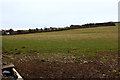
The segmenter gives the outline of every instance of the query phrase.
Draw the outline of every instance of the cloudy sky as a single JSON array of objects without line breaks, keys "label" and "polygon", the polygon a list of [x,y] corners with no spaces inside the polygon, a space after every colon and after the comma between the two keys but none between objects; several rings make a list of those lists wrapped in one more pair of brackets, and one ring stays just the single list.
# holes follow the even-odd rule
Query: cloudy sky
[{"label": "cloudy sky", "polygon": [[0,0],[0,25],[1,29],[9,29],[11,28],[15,30],[20,29],[38,28],[51,27],[58,27],[69,26],[72,24],[80,25],[83,24],[90,23],[103,22],[114,21],[118,21],[118,1],[120,0]]}]

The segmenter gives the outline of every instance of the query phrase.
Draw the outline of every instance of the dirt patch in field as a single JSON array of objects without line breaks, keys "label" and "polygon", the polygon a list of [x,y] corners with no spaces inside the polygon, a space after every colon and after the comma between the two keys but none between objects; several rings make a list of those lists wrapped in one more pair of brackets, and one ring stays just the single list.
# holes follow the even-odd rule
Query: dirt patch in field
[{"label": "dirt patch in field", "polygon": [[[16,67],[16,68],[21,75],[25,80],[36,79],[48,79],[50,78],[55,79],[59,79],[74,78],[72,79],[77,78],[75,79],[82,78],[110,78],[108,79],[116,78],[120,78],[119,76],[120,72],[118,71],[120,71],[118,66],[118,62],[117,60],[118,56],[115,54],[105,54],[106,57],[106,55],[110,57],[112,59],[107,59],[107,61],[105,60],[104,62],[104,57],[102,61],[101,59],[103,58],[101,56],[91,57],[93,58],[88,57],[90,58],[85,58],[84,56],[83,60],[81,57],[74,57],[74,61],[72,61],[73,59],[70,60],[70,59],[66,61],[66,59],[56,60],[58,61],[54,61],[50,62],[52,61],[39,60],[36,58],[32,56],[31,55],[31,59],[29,55],[29,60],[26,56],[26,59],[22,59],[18,61],[15,61],[14,63]],[[101,55],[103,55],[102,53]]]}]

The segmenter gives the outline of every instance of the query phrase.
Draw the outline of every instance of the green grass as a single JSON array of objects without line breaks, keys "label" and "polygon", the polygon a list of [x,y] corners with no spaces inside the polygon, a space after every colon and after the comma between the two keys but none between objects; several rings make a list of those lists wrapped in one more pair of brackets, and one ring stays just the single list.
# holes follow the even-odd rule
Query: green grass
[{"label": "green grass", "polygon": [[[71,54],[78,56],[81,55],[86,54],[84,55],[95,56],[97,52],[98,53],[103,53],[107,52],[112,53],[117,53],[118,47],[118,27],[112,26],[108,26],[110,27],[100,27],[94,28],[76,29],[64,31],[54,32],[38,33],[30,34],[14,35],[6,36],[2,36],[3,42],[2,40],[3,46],[3,54],[7,53],[12,55],[18,53],[24,54],[26,55],[32,53],[39,55],[45,54],[54,56],[52,55],[58,54],[64,56]],[[58,55],[57,57],[59,57]]]}]

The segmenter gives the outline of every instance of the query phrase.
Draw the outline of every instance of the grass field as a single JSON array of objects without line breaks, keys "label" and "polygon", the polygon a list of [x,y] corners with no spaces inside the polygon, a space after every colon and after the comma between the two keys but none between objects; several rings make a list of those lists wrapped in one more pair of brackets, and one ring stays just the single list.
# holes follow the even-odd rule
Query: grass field
[{"label": "grass field", "polygon": [[[11,55],[14,59],[16,55],[17,56],[22,56],[31,54],[35,54],[38,56],[42,56],[42,58],[48,58],[52,56],[52,57],[56,58],[65,57],[69,55],[73,55],[77,56],[81,55],[94,56],[98,55],[100,53],[117,53],[118,51],[118,27],[116,26],[109,26],[107,27],[102,27],[92,28],[80,29],[76,29],[64,31],[52,32],[40,33],[28,34],[16,35],[2,36],[3,55],[4,54]],[[14,54],[14,58],[13,56]]]}]

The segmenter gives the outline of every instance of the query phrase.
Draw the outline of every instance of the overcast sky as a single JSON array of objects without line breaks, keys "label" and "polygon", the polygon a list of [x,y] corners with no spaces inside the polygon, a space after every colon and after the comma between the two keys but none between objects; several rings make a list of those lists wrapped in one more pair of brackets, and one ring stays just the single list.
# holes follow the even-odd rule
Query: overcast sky
[{"label": "overcast sky", "polygon": [[3,29],[9,29],[11,28],[15,30],[18,29],[27,29],[32,28],[30,29],[45,27],[62,27],[69,26],[72,24],[79,25],[89,23],[103,22],[114,21],[118,21],[118,1],[120,0],[0,0],[0,27]]}]

